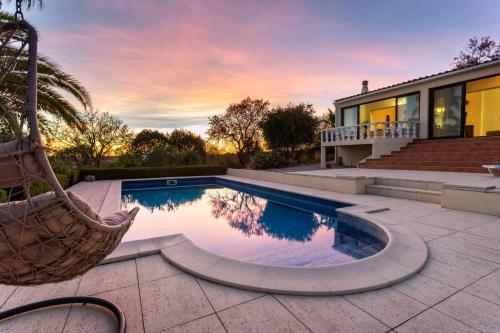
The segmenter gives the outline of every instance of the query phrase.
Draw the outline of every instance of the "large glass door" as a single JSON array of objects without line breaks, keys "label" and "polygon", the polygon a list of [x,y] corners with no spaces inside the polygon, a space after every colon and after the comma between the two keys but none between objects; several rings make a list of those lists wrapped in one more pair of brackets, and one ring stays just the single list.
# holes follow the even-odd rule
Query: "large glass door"
[{"label": "large glass door", "polygon": [[433,89],[431,93],[431,137],[435,138],[452,137],[461,137],[463,132],[464,96],[464,84],[458,84],[456,85]]},{"label": "large glass door", "polygon": [[355,107],[351,107],[342,109],[342,126],[354,126],[358,124],[358,106],[353,106]]}]

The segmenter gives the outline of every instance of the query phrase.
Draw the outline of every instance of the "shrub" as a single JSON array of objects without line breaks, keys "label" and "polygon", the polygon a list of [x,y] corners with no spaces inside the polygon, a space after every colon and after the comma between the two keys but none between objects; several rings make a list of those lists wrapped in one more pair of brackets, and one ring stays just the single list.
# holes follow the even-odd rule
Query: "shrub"
[{"label": "shrub", "polygon": [[7,200],[7,192],[5,190],[1,189],[0,190],[0,203],[6,202]]},{"label": "shrub", "polygon": [[218,175],[226,174],[227,168],[224,166],[206,166],[202,165],[200,166],[182,166],[160,167],[145,167],[123,168],[87,168],[79,170],[79,181],[83,180],[86,175],[94,175],[97,180],[128,179],[146,178],[167,177],[199,176]]},{"label": "shrub", "polygon": [[[48,182],[44,181],[40,182],[39,182],[31,184],[30,189],[30,195],[32,196],[36,196],[43,193],[47,192],[52,191],[52,189]],[[56,176],[63,189],[66,189],[69,185],[69,180],[67,175],[63,174],[56,173]]]},{"label": "shrub", "polygon": [[253,157],[250,163],[250,167],[254,169],[270,169],[286,167],[289,163],[287,161],[281,153],[277,151],[265,152],[260,151]]}]

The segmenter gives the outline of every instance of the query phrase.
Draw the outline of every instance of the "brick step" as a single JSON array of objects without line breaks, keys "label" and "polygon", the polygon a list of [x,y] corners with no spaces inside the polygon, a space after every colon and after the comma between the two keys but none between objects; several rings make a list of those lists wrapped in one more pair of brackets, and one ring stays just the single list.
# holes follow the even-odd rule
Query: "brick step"
[{"label": "brick step", "polygon": [[390,155],[382,155],[381,158],[384,159],[390,159],[397,160],[395,159],[412,160],[447,160],[451,159],[466,160],[500,160],[500,154],[490,154],[482,152],[475,153],[471,152],[467,153],[460,153],[452,152],[450,153],[435,154],[433,153],[409,153]]},{"label": "brick step", "polygon": [[420,139],[413,141],[417,144],[433,144],[440,143],[438,144],[454,143],[460,143],[481,142],[485,142],[500,141],[500,136],[489,136],[491,137],[485,137],[467,138],[463,138],[441,139],[436,139],[432,140]]},{"label": "brick step", "polygon": [[430,171],[456,172],[482,173],[487,173],[487,170],[481,167],[459,167],[427,166],[419,166],[397,165],[378,165],[360,164],[359,167],[369,169],[382,169],[405,170]]},{"label": "brick step", "polygon": [[361,168],[398,169],[409,170],[445,171],[468,172],[474,172],[483,173],[488,172],[482,168],[482,164],[495,164],[500,162],[500,136],[494,137],[461,138],[451,139],[427,140],[417,140],[400,150],[389,155],[384,155],[377,159],[372,159],[360,164]]},{"label": "brick step", "polygon": [[372,160],[367,163],[380,164],[397,164],[420,165],[430,165],[434,164],[439,165],[449,164],[459,166],[463,165],[472,166],[476,166],[480,167],[484,164],[497,164],[496,160],[487,160],[485,159],[480,161],[471,159],[469,160],[457,160],[434,159],[428,158],[430,159],[410,159],[410,160],[386,158],[387,159]]},{"label": "brick step", "polygon": [[500,149],[500,144],[492,145],[488,145],[484,144],[486,145],[475,145],[453,146],[448,146],[444,145],[434,146],[414,146],[410,145],[401,149],[403,151],[411,150],[418,151],[428,151],[443,150],[441,151],[450,150],[463,151],[479,149],[482,150],[489,151],[497,149]]}]

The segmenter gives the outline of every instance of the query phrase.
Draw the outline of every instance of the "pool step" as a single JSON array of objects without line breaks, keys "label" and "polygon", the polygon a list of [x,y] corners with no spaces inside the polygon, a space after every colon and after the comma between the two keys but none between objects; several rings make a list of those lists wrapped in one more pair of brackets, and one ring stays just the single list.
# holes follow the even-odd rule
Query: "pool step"
[{"label": "pool step", "polygon": [[441,204],[441,194],[442,194],[440,190],[435,190],[419,188],[389,185],[381,185],[376,183],[375,185],[366,185],[366,193],[384,196],[418,201],[434,203]]}]

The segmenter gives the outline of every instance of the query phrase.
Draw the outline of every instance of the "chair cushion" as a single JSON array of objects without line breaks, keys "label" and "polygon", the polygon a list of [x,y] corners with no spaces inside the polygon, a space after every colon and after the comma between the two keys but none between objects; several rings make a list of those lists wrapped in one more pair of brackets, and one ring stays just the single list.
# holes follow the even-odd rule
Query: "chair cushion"
[{"label": "chair cushion", "polygon": [[44,179],[44,174],[40,165],[39,164],[28,140],[15,140],[1,144],[0,145],[0,170],[2,170],[0,177],[0,187],[14,187],[26,183],[31,183],[45,180]]}]

